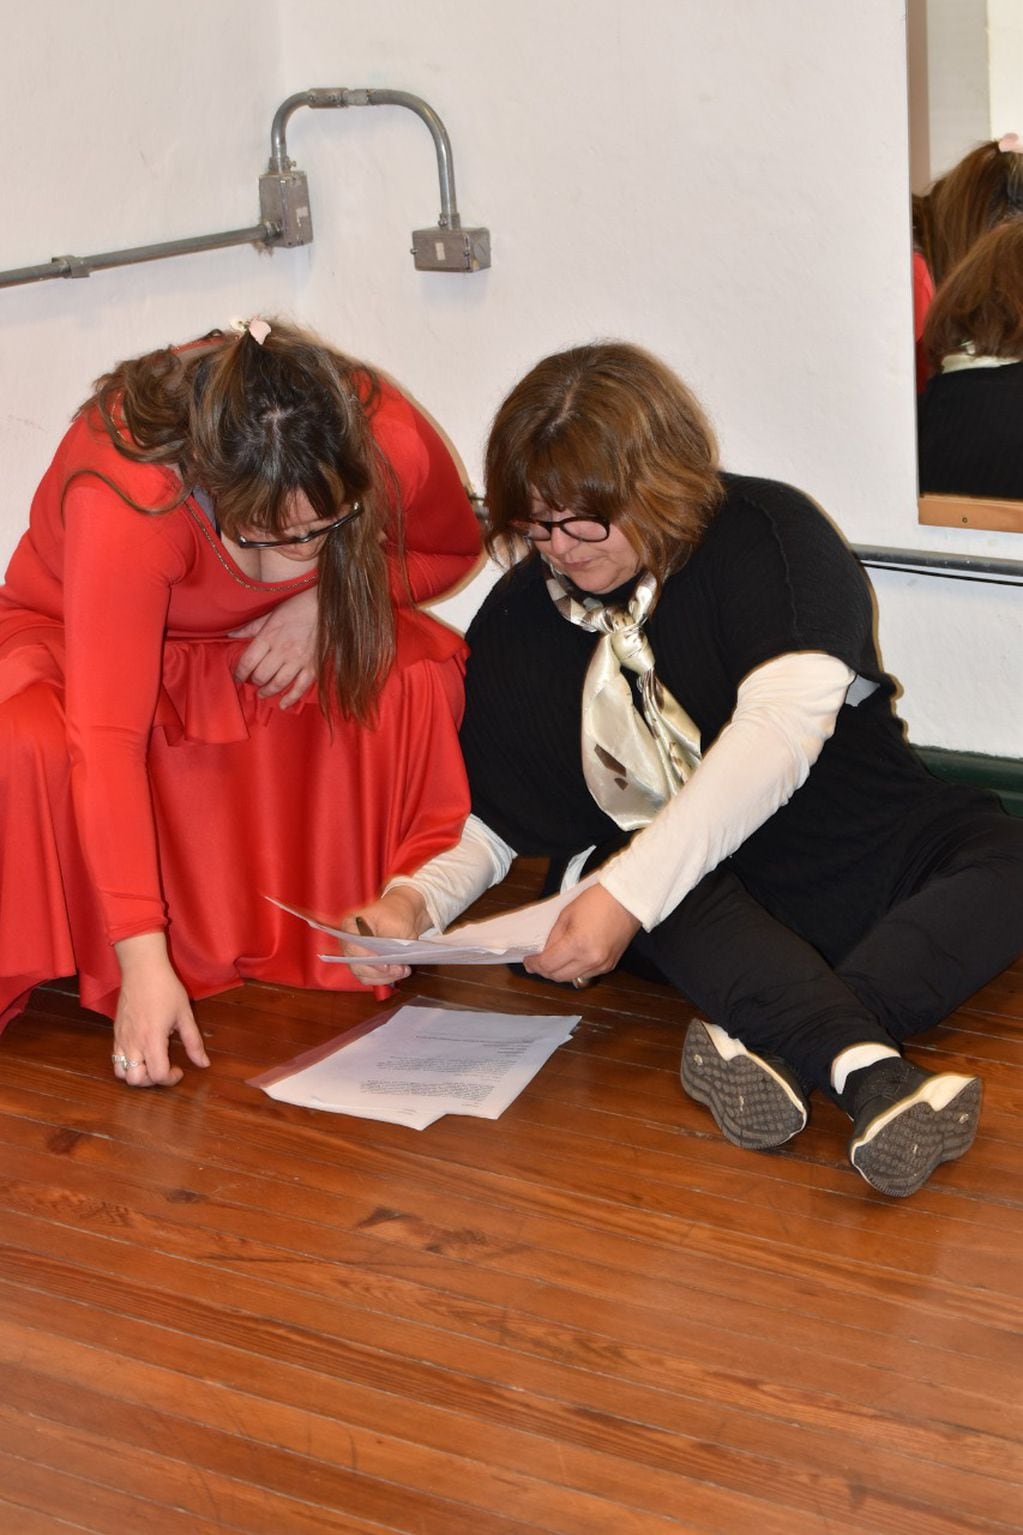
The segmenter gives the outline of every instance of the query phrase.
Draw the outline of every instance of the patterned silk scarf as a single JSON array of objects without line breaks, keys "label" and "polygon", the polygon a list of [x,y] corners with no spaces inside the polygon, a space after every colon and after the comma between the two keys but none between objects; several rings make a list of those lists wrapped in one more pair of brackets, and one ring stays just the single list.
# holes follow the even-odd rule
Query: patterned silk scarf
[{"label": "patterned silk scarf", "polygon": [[[645,826],[691,774],[700,761],[700,734],[693,720],[656,678],[654,654],[643,630],[660,594],[653,575],[644,572],[627,607],[606,606],[599,598],[573,593],[556,570],[548,566],[546,587],[557,609],[569,621],[601,636],[584,680],[582,707],[582,756],[586,784],[597,803],[625,831]],[[642,713],[637,709],[623,667],[638,675]]]}]

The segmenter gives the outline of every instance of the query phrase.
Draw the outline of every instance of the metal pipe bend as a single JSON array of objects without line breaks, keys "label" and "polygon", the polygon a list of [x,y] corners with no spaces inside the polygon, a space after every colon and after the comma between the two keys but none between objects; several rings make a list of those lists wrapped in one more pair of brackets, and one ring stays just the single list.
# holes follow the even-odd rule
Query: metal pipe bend
[{"label": "metal pipe bend", "polygon": [[441,204],[439,227],[455,229],[462,227],[456,201],[452,151],[449,136],[441,118],[424,99],[405,91],[370,88],[327,87],[310,89],[292,94],[278,108],[272,120],[269,171],[283,174],[294,167],[287,153],[286,132],[287,124],[295,111],[304,106],[314,109],[335,109],[359,106],[402,106],[413,112],[425,123],[433,139],[437,159]]}]

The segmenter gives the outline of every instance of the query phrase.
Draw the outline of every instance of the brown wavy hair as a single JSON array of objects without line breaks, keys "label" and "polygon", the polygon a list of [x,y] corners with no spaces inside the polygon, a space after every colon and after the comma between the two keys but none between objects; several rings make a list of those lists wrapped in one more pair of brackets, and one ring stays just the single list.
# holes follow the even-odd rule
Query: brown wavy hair
[{"label": "brown wavy hair", "polygon": [[913,198],[913,224],[915,244],[924,257],[936,285],[940,285],[984,232],[1023,211],[1023,153],[999,149],[999,141],[991,140],[976,147],[924,193]]},{"label": "brown wavy hair", "polygon": [[550,508],[605,519],[621,528],[647,568],[661,582],[683,563],[700,539],[722,495],[715,436],[701,407],[683,382],[661,361],[633,344],[603,341],[570,349],[543,359],[514,387],[496,413],[486,452],[487,547],[491,554],[523,553],[512,524],[530,517],[534,492]]},{"label": "brown wavy hair", "polygon": [[395,623],[382,538],[385,532],[402,548],[401,509],[396,477],[374,441],[368,420],[380,393],[375,373],[291,324],[274,319],[262,345],[247,330],[237,335],[215,331],[188,346],[165,348],[120,364],[97,381],[82,411],[96,410],[116,449],[131,461],[171,466],[183,480],[180,494],[161,507],[139,505],[111,480],[106,482],[137,511],[158,516],[182,504],[197,486],[213,499],[220,528],[232,538],[241,529],[275,536],[287,530],[293,494],[304,492],[318,520],[333,520],[357,499],[363,513],[323,541],[318,558],[318,627],[319,697],[325,715],[336,705],[344,716],[366,721],[395,654]]},{"label": "brown wavy hair", "polygon": [[969,345],[976,355],[1023,359],[1023,220],[1014,220],[996,227],[980,238],[937,291],[928,310],[922,341],[934,364]]}]

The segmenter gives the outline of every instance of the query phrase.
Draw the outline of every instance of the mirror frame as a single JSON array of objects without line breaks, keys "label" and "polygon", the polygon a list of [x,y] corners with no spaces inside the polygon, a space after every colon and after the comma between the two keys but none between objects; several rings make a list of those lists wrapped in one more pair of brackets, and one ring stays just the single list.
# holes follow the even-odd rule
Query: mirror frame
[{"label": "mirror frame", "polygon": [[923,494],[918,497],[918,523],[924,525],[980,529],[990,531],[1023,533],[1023,502],[931,494]]},{"label": "mirror frame", "polygon": [[[931,133],[930,112],[934,82],[929,77],[928,42],[928,0],[906,0],[907,76],[909,103],[909,149],[911,185],[928,183],[931,176]],[[918,523],[922,525],[966,528],[997,532],[1023,533],[1023,502],[980,499],[920,492],[918,479]],[[988,78],[988,107],[990,103],[990,37],[988,33],[983,51]],[[960,110],[976,111],[975,94],[956,99]],[[992,125],[987,120],[984,126],[975,122],[976,133],[971,136],[980,142]],[[976,31],[977,18],[964,13],[958,21]],[[974,68],[981,68],[981,53],[966,50]],[[941,0],[947,17],[955,18],[955,13],[947,9],[948,0]],[[947,82],[940,87],[947,96]],[[942,28],[947,35],[947,18]]]}]

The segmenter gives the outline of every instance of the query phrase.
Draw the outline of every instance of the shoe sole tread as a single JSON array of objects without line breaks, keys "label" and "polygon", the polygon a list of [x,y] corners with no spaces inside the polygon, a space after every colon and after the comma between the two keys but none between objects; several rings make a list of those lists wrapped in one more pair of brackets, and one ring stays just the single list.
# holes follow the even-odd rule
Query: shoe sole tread
[{"label": "shoe sole tread", "polygon": [[781,1146],[804,1128],[807,1121],[805,1111],[793,1101],[789,1091],[756,1056],[745,1054],[725,1059],[716,1050],[710,1036],[698,1021],[694,1021],[687,1034],[682,1056],[681,1073],[682,1084],[689,1096],[709,1109],[721,1131],[731,1143],[743,1149],[768,1150]]},{"label": "shoe sole tread", "polygon": [[906,1197],[918,1191],[941,1163],[958,1159],[970,1148],[977,1131],[983,1086],[979,1079],[971,1079],[943,1108],[935,1109],[924,1098],[910,1103],[902,1113],[877,1117],[882,1121],[875,1131],[872,1124],[850,1143],[850,1162],[872,1187],[892,1197]]}]

